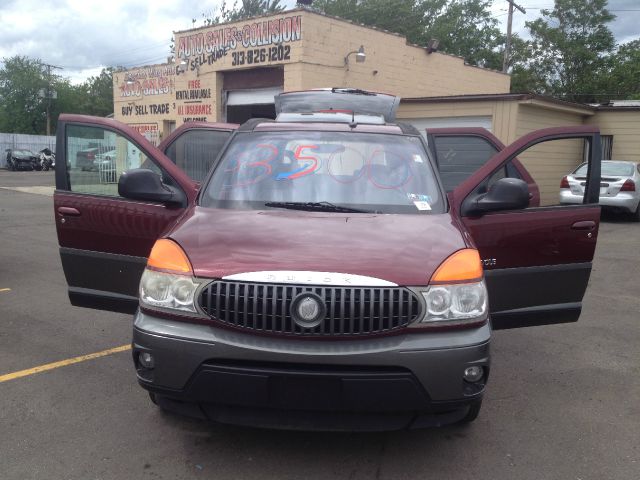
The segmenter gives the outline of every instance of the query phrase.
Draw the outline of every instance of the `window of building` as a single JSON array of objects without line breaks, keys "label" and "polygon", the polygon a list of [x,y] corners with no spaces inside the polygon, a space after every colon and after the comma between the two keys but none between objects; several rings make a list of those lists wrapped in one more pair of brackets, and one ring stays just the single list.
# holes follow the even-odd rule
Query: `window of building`
[{"label": "window of building", "polygon": [[612,159],[612,151],[613,139],[613,135],[601,135],[602,155],[602,160],[608,160]]}]

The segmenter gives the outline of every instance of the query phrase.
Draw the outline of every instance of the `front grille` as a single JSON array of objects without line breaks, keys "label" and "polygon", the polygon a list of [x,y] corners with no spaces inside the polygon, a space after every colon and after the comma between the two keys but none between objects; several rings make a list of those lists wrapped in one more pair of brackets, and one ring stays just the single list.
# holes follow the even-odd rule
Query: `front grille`
[{"label": "front grille", "polygon": [[[303,336],[335,336],[342,337],[386,333],[400,329],[417,319],[420,314],[420,303],[416,295],[408,289],[400,287],[342,287],[256,283],[225,281],[216,281],[205,287],[200,294],[199,301],[201,309],[213,319],[227,325],[258,332]],[[316,326],[310,328],[300,327],[291,316],[290,307],[293,299],[302,292],[313,292],[324,301],[326,312],[325,319]]]}]

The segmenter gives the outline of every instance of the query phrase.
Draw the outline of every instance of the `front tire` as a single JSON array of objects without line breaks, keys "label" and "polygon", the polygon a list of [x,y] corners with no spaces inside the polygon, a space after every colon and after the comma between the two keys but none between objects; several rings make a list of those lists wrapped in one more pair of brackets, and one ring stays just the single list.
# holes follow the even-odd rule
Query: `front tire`
[{"label": "front tire", "polygon": [[634,213],[631,213],[631,220],[635,222],[640,222],[640,201]]}]

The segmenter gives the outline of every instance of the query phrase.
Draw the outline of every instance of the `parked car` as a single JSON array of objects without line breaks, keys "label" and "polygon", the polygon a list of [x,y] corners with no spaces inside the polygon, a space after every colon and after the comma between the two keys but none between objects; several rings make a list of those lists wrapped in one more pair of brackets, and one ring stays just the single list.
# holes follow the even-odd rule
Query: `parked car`
[{"label": "parked car", "polygon": [[12,171],[21,170],[34,170],[36,169],[38,157],[34,153],[27,149],[6,149],[6,159],[7,169]]},{"label": "parked car", "polygon": [[38,152],[38,157],[37,164],[40,170],[47,171],[55,168],[55,154],[47,147]]},{"label": "parked car", "polygon": [[84,171],[93,171],[98,170],[94,162],[94,161],[98,155],[104,154],[111,151],[115,149],[115,146],[104,145],[88,148],[77,152],[76,157],[76,167]]},{"label": "parked car", "polygon": [[[494,175],[532,145],[562,137],[599,141],[595,126],[553,128],[530,133],[498,152],[447,194],[425,140],[414,127],[393,123],[394,97],[347,90],[286,93],[276,97],[277,121],[252,119],[231,134],[201,186],[134,130],[111,119],[61,114],[58,123],[58,158],[63,158],[78,126],[108,131],[142,151],[153,165],[129,170],[119,177],[118,194],[76,190],[74,173],[57,175],[54,201],[60,252],[73,306],[134,313],[133,359],[139,383],[161,408],[221,422],[269,427],[338,430],[380,430],[421,427],[473,421],[479,413],[490,370],[491,330],[577,321],[590,274],[599,226],[599,152],[592,148],[584,206],[529,208],[531,188],[524,179]],[[293,104],[305,106],[302,113],[289,108]]]},{"label": "parked car", "polygon": [[[640,222],[640,163],[628,161],[608,160],[602,161],[599,200],[600,205],[605,209],[620,211],[630,215],[634,221]],[[560,204],[581,204],[585,189],[588,167],[588,163],[583,163],[570,174],[562,178],[560,186]]]},{"label": "parked car", "polygon": [[102,153],[95,154],[95,158],[93,161],[93,167],[91,170],[99,171],[99,181],[102,183],[117,183],[116,159],[117,151],[115,148]]}]

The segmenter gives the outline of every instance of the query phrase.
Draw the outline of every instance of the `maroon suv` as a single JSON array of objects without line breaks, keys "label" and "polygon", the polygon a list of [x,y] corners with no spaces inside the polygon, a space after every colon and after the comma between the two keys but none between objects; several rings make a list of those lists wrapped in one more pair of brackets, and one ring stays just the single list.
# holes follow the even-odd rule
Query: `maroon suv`
[{"label": "maroon suv", "polygon": [[[57,154],[62,168],[56,170],[55,214],[62,261],[72,305],[134,313],[133,356],[139,382],[161,408],[222,422],[270,427],[350,430],[411,428],[472,421],[478,414],[489,373],[489,343],[492,329],[577,321],[590,273],[599,224],[599,137],[596,127],[554,128],[531,133],[504,149],[488,132],[477,130],[430,131],[431,148],[413,127],[391,123],[397,99],[355,90],[285,93],[277,99],[278,120],[251,120],[242,126],[201,124],[184,127],[161,146],[171,159],[126,125],[107,119],[62,114],[58,122]],[[537,187],[516,156],[532,145],[549,140],[585,138],[592,147],[584,205],[540,207]],[[101,183],[98,176],[74,164],[75,147],[87,138],[116,146],[119,184]],[[191,178],[179,167],[193,133],[227,140],[213,154],[218,155],[206,178]],[[466,162],[454,167],[441,156],[459,150],[494,154],[476,165]],[[468,148],[476,140],[487,145]]]}]

